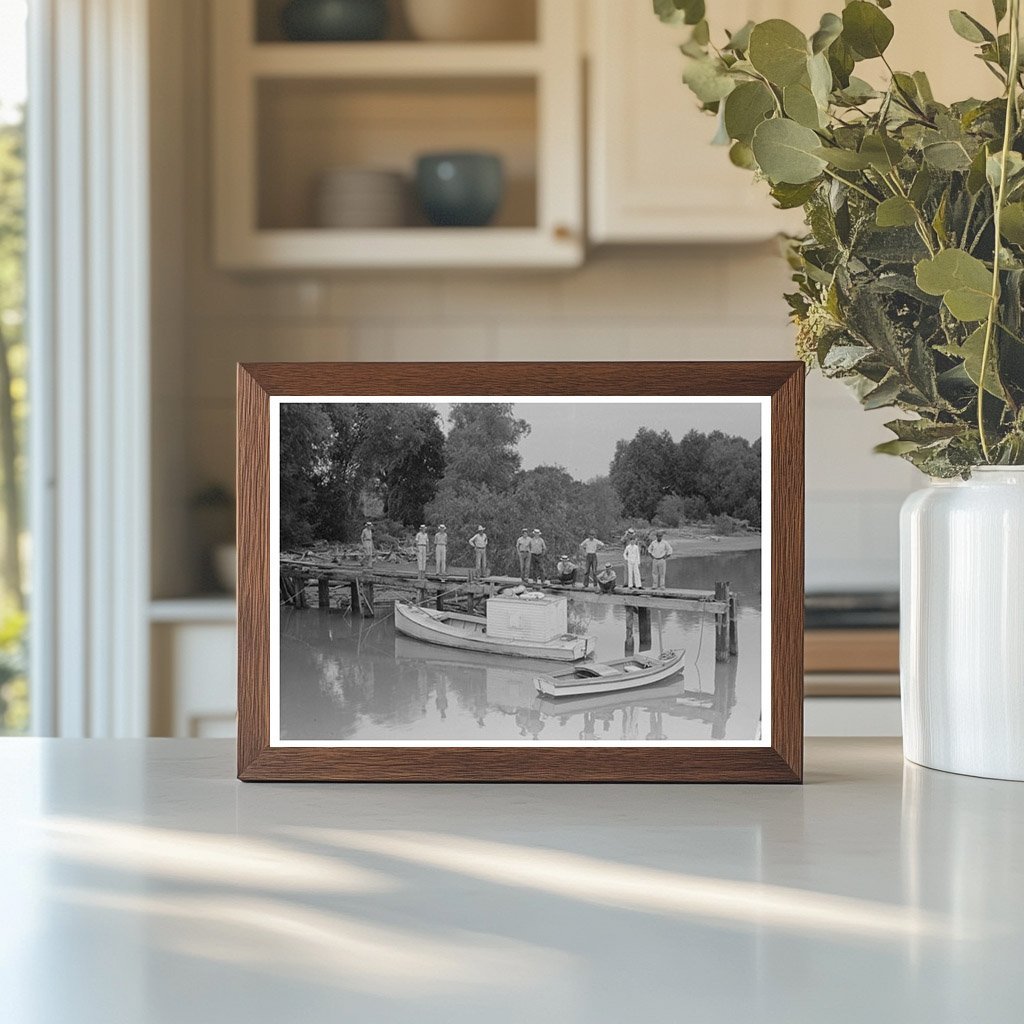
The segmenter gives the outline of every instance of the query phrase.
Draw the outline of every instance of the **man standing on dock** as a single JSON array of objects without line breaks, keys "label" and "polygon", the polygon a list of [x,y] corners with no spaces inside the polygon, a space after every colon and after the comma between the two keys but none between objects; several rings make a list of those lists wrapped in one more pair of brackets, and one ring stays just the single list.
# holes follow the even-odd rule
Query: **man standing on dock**
[{"label": "man standing on dock", "polygon": [[531,579],[536,578],[538,583],[544,584],[544,571],[543,564],[546,551],[546,544],[539,529],[534,529],[530,542],[530,559],[528,571]]},{"label": "man standing on dock", "polygon": [[429,536],[426,524],[421,524],[415,539],[418,572],[421,576],[426,574],[429,540]]},{"label": "man standing on dock", "polygon": [[635,535],[627,541],[623,554],[626,570],[626,589],[642,589],[642,584],[640,572],[641,552]]},{"label": "man standing on dock", "polygon": [[519,564],[521,579],[523,583],[527,582],[530,569],[530,540],[529,531],[524,528],[516,542],[516,550]]},{"label": "man standing on dock", "polygon": [[374,548],[372,523],[367,521],[361,534],[361,540],[363,560],[367,568],[373,568]]},{"label": "man standing on dock", "polygon": [[443,578],[446,574],[446,557],[448,537],[445,524],[441,524],[434,536],[435,549],[436,569],[437,573]]},{"label": "man standing on dock", "polygon": [[603,542],[597,539],[593,528],[580,546],[586,557],[583,584],[586,588],[591,580],[596,588],[598,571],[597,564],[597,552],[605,546]]},{"label": "man standing on dock", "polygon": [[484,527],[480,524],[475,535],[470,539],[469,543],[475,552],[475,567],[476,573],[479,577],[483,577],[487,575],[487,553],[488,539]]},{"label": "man standing on dock", "polygon": [[673,553],[673,548],[664,538],[664,531],[658,530],[656,534],[656,538],[648,547],[648,552],[653,560],[653,590],[663,590],[666,586],[667,560]]}]

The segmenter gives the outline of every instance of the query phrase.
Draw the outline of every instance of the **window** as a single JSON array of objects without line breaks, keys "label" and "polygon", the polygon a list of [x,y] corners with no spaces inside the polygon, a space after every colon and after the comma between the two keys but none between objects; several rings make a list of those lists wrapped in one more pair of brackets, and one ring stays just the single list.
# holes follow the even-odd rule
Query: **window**
[{"label": "window", "polygon": [[29,726],[29,699],[25,645],[27,618],[25,585],[28,548],[25,526],[25,441],[27,409],[25,319],[25,214],[26,0],[0,0],[0,735],[26,732]]}]

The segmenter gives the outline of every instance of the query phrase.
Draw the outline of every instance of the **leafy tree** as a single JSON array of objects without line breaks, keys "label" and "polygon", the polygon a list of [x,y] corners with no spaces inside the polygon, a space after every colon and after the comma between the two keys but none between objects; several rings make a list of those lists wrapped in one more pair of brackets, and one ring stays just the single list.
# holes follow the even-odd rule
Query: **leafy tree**
[{"label": "leafy tree", "polygon": [[23,449],[26,402],[24,374],[26,359],[23,331],[25,290],[24,275],[25,243],[25,163],[23,118],[0,125],[0,478],[3,516],[2,529],[3,587],[6,598],[23,607],[23,587],[19,540],[22,527]]},{"label": "leafy tree", "polygon": [[280,407],[280,535],[282,548],[308,544],[315,538],[313,525],[316,521],[320,484],[326,469],[325,455],[332,439],[332,425],[323,405],[316,404],[286,403]]},{"label": "leafy tree", "polygon": [[517,444],[531,429],[525,420],[515,418],[511,403],[466,403],[453,406],[449,417],[451,426],[445,449],[447,471],[455,481],[488,487],[495,492],[502,492],[510,488],[521,465],[521,458],[516,448]]},{"label": "leafy tree", "polygon": [[659,503],[665,496],[676,492],[680,480],[679,449],[667,430],[660,433],[642,427],[632,440],[618,441],[609,473],[610,480],[618,493],[626,514],[650,520],[654,517]]}]

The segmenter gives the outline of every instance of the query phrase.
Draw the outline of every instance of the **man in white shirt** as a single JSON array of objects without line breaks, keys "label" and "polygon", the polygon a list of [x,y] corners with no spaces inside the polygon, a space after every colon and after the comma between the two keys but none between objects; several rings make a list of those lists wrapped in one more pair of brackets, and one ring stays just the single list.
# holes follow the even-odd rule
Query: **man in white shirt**
[{"label": "man in white shirt", "polygon": [[429,536],[426,524],[421,524],[419,530],[415,538],[418,571],[420,575],[424,575],[426,571],[429,540]]},{"label": "man in white shirt", "polygon": [[529,571],[531,579],[536,578],[538,583],[544,584],[544,570],[543,566],[544,556],[547,550],[546,544],[539,529],[534,529],[530,544],[530,566]]},{"label": "man in white shirt", "polygon": [[673,553],[673,549],[669,543],[664,540],[664,531],[657,531],[655,540],[648,545],[648,552],[653,560],[653,590],[666,589],[667,560]]},{"label": "man in white shirt", "polygon": [[477,575],[482,577],[487,575],[487,551],[488,541],[486,533],[483,526],[479,525],[477,531],[469,541],[470,546],[475,550],[475,567]]},{"label": "man in white shirt", "polygon": [[436,568],[437,574],[443,577],[446,575],[446,557],[448,537],[445,524],[441,524],[434,536],[435,550]]},{"label": "man in white shirt", "polygon": [[373,565],[374,551],[372,523],[366,522],[361,535],[362,552],[364,564],[370,569]]},{"label": "man in white shirt", "polygon": [[527,583],[530,567],[530,538],[528,529],[523,529],[520,536],[516,542],[516,549],[522,582]]},{"label": "man in white shirt", "polygon": [[639,545],[634,537],[628,541],[623,552],[626,570],[626,589],[642,589],[642,584],[640,572],[641,553]]},{"label": "man in white shirt", "polygon": [[606,545],[595,537],[595,531],[591,530],[580,546],[586,557],[583,581],[583,586],[587,587],[592,579],[595,588],[597,584],[597,577],[598,573],[597,552]]}]

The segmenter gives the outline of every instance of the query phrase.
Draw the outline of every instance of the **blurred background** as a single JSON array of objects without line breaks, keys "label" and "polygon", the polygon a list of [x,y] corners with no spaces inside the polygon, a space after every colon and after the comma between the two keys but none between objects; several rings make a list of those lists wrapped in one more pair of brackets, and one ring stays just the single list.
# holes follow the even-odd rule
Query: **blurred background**
[{"label": "blurred background", "polygon": [[[270,360],[534,360],[791,359],[795,348],[784,301],[788,275],[775,236],[802,228],[711,143],[715,122],[699,114],[680,80],[682,30],[660,25],[646,0],[265,0],[0,0],[0,730],[69,735],[232,735],[234,725],[233,491],[235,362]],[[841,386],[810,377],[807,420],[808,731],[885,735],[899,729],[895,626],[898,506],[919,481],[906,463],[872,454],[887,414],[866,414]],[[992,93],[983,68],[945,59],[959,46],[942,10],[924,0],[899,0],[891,10],[897,41],[931,55],[929,70],[938,98]],[[751,18],[786,17],[811,32],[824,8],[822,0],[708,0],[713,34]]]}]

